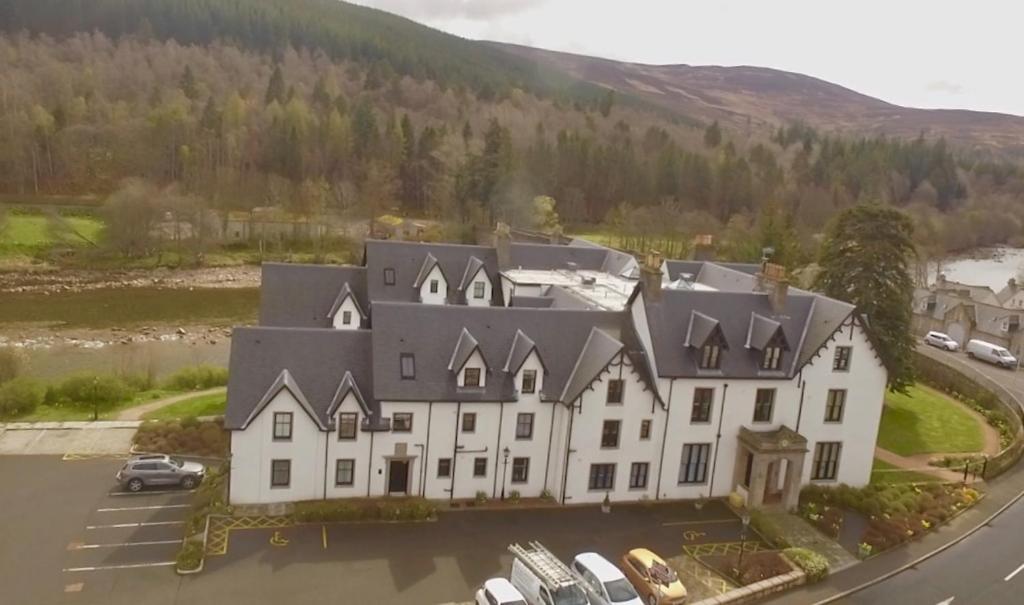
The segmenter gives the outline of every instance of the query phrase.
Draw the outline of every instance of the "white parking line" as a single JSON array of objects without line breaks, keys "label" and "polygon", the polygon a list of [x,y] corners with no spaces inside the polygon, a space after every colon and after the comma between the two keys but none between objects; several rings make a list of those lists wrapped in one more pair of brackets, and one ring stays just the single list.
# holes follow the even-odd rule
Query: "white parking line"
[{"label": "white parking line", "polygon": [[189,494],[195,491],[194,489],[192,490],[164,490],[150,491],[130,492],[124,491],[110,492],[106,495],[115,497],[124,496],[145,496],[150,495],[173,494]]},{"label": "white parking line", "polygon": [[1024,569],[1024,564],[1022,564],[1022,565],[1018,567],[1012,572],[1004,578],[1004,581],[1009,581]]},{"label": "white parking line", "polygon": [[173,561],[167,561],[165,562],[161,562],[134,564],[89,567],[65,568],[61,571],[66,572],[82,572],[107,570],[128,569],[154,567],[161,567],[174,565],[177,563]]},{"label": "white parking line", "polygon": [[121,543],[99,544],[74,544],[69,546],[69,550],[93,549],[102,548],[128,547],[137,546],[165,545],[172,544],[179,544],[183,541],[180,539],[175,540],[163,540],[153,541],[131,542]]},{"label": "white parking line", "polygon": [[182,520],[180,521],[162,521],[148,522],[128,523],[101,525],[92,525],[84,527],[87,530],[103,529],[114,528],[125,528],[138,527],[157,526],[180,525],[184,524],[186,522]]},{"label": "white parking line", "polygon": [[109,512],[132,511],[151,510],[168,509],[187,508],[191,506],[190,504],[171,504],[169,505],[161,505],[147,506],[131,507],[109,508],[103,508],[97,509],[97,512]]}]

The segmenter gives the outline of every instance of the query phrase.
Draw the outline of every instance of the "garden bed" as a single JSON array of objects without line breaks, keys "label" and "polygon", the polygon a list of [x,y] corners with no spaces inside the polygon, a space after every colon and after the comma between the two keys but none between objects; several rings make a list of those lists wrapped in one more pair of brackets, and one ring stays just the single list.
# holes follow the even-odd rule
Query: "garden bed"
[{"label": "garden bed", "polygon": [[200,421],[194,418],[187,418],[181,421],[156,421],[142,424],[133,438],[133,451],[222,458],[227,456],[229,451],[229,434],[223,427],[223,421],[219,419],[211,421]]},{"label": "garden bed", "polygon": [[411,498],[384,498],[325,500],[305,501],[295,503],[292,516],[299,523],[351,522],[360,521],[423,521],[436,519],[437,507],[431,502],[421,498]]},{"label": "garden bed", "polygon": [[[975,489],[958,485],[929,483],[925,484],[906,484],[872,485],[862,488],[854,488],[843,485],[832,488],[811,485],[803,489],[800,500],[800,514],[830,538],[837,539],[842,532],[844,519],[853,513],[862,517],[865,522],[859,538],[856,553],[863,557],[879,553],[928,532],[976,503],[982,497]],[[850,549],[852,540],[843,540],[844,546]]]},{"label": "garden bed", "polygon": [[745,586],[794,571],[794,569],[778,551],[762,551],[758,552],[744,552],[742,562],[739,561],[739,554],[707,555],[699,557],[699,561],[715,572],[727,578],[734,583],[740,586]]}]

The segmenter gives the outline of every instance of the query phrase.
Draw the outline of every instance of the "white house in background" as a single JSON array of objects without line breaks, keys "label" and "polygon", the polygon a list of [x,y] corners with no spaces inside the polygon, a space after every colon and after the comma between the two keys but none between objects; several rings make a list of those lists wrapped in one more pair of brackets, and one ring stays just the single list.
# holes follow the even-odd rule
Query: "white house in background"
[{"label": "white house in background", "polygon": [[500,498],[515,490],[524,498],[548,493],[562,503],[715,497],[738,491],[753,505],[795,506],[800,487],[813,482],[863,485],[869,480],[887,376],[859,317],[850,305],[790,287],[776,267],[646,259],[642,266],[626,254],[591,245],[512,244],[500,231],[493,247],[368,241],[363,267],[265,264],[259,327],[236,329],[232,346],[226,427],[232,431],[231,502],[259,503],[345,497],[416,495],[434,499]]}]

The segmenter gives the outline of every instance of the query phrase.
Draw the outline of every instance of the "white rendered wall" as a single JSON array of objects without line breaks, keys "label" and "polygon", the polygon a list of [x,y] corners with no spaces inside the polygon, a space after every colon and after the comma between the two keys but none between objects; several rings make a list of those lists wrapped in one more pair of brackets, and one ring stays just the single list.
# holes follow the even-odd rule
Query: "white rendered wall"
[{"label": "white rendered wall", "polygon": [[[282,389],[250,424],[246,430],[233,432],[231,442],[232,455],[230,497],[232,504],[266,503],[318,499],[324,496],[323,471],[324,434],[287,389]],[[291,412],[293,420],[292,439],[288,441],[273,441],[273,416],[275,412]],[[272,459],[291,459],[291,479],[289,487],[270,487]]]},{"label": "white rendered wall", "polygon": [[[370,460],[369,456],[370,434],[361,430],[360,427],[365,415],[354,395],[350,392],[342,402],[334,416],[334,430],[326,435],[328,452],[327,459],[327,474],[326,481],[328,498],[366,497],[368,493]],[[355,467],[352,486],[336,486],[336,463],[338,459],[353,459]],[[339,440],[339,417],[340,413],[357,413],[356,435],[354,440]]]},{"label": "white rendered wall", "polygon": [[[493,287],[486,271],[481,267],[470,283],[465,294],[467,306],[490,306],[492,298],[492,293]],[[478,299],[474,297],[475,286],[478,282],[484,284],[484,296]]]},{"label": "white rendered wall", "polygon": [[[350,295],[341,305],[334,316],[332,324],[334,328],[339,329],[355,330],[361,328],[361,317],[357,306]],[[346,325],[343,321],[346,311],[350,312],[350,323]]]},{"label": "white rendered wall", "polygon": [[486,386],[487,376],[487,367],[482,356],[477,349],[470,357],[459,371],[457,375],[457,386],[461,388],[465,386],[465,368],[478,368],[480,371],[480,379],[478,387],[467,387],[470,388],[482,388]]},{"label": "white rendered wall", "polygon": [[[439,266],[435,265],[421,285],[420,290],[421,302],[425,304],[430,304],[441,305],[446,304],[447,296],[447,283]],[[438,289],[437,293],[430,293],[430,284],[432,280],[438,280]]]}]

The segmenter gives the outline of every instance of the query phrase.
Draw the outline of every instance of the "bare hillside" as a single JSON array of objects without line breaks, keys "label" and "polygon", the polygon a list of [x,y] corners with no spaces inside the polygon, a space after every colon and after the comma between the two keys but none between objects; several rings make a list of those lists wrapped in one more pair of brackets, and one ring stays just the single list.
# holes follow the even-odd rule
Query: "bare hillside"
[{"label": "bare hillside", "polygon": [[1024,156],[1024,117],[1004,114],[959,110],[932,110],[901,107],[813,77],[767,68],[744,66],[731,67],[676,65],[657,66],[629,63],[513,45],[494,43],[499,47],[543,65],[565,71],[579,79],[642,98],[695,119],[707,122],[719,120],[737,129],[751,127],[756,129],[801,120],[821,130],[857,135],[884,134],[911,138],[922,132],[930,136],[943,136],[963,148],[1000,155]]}]

